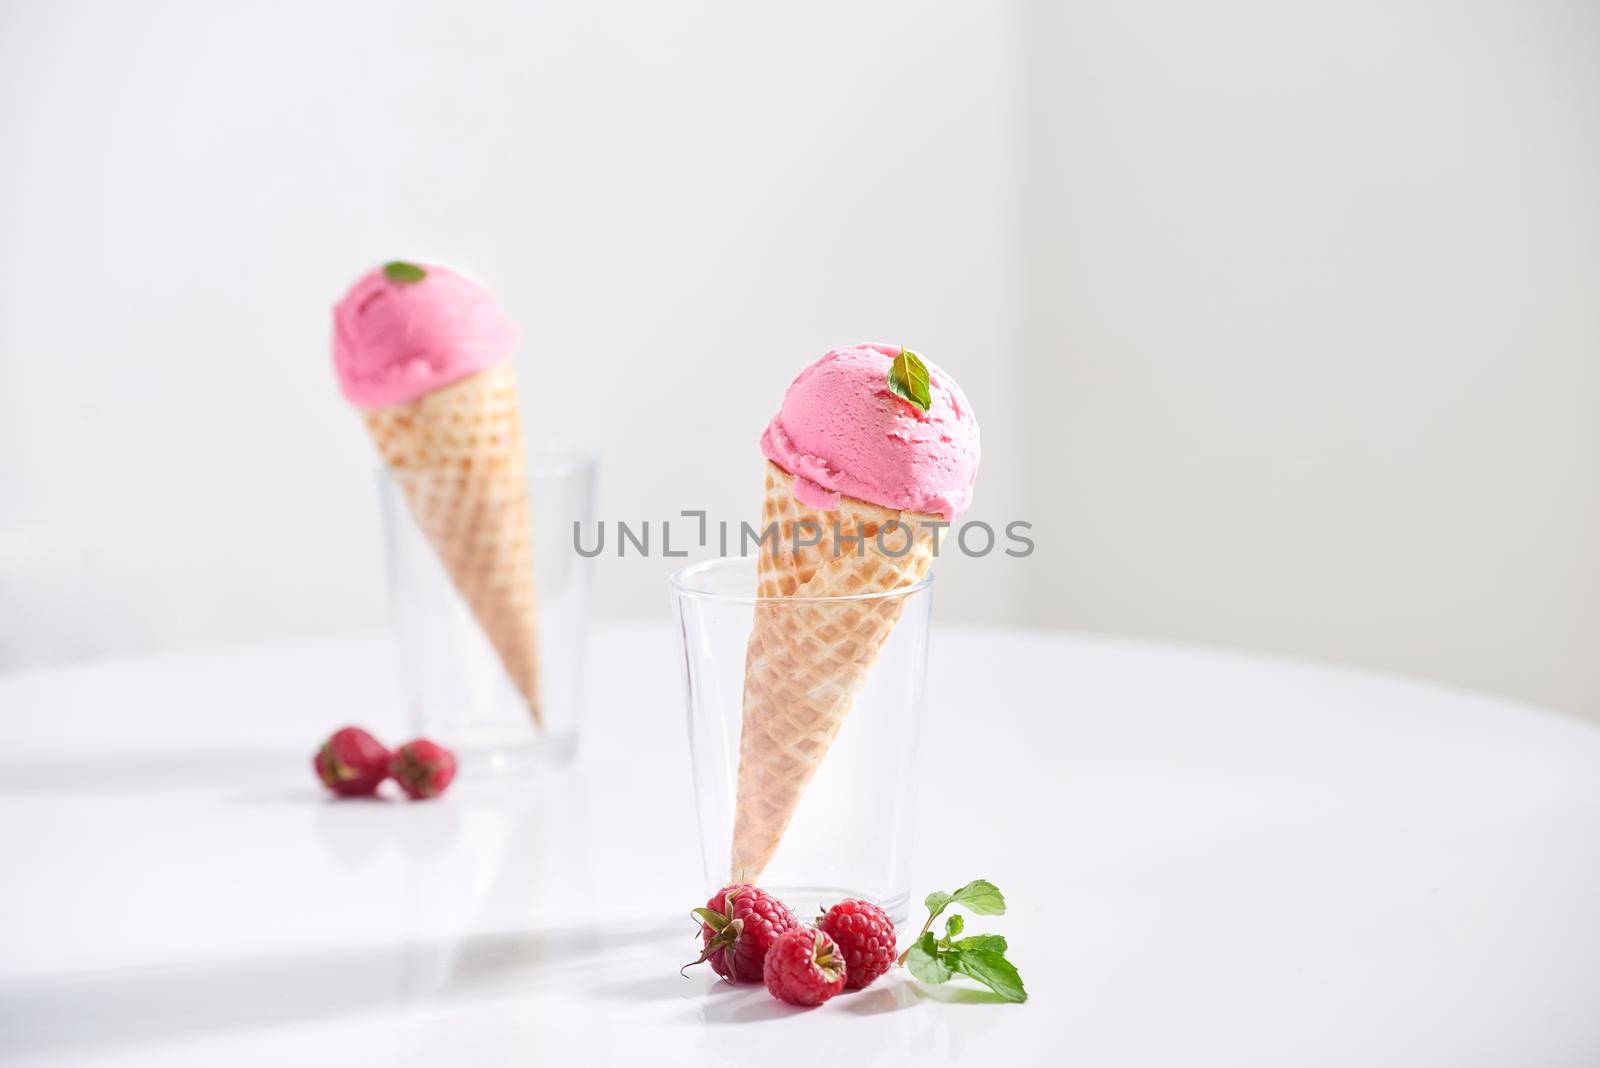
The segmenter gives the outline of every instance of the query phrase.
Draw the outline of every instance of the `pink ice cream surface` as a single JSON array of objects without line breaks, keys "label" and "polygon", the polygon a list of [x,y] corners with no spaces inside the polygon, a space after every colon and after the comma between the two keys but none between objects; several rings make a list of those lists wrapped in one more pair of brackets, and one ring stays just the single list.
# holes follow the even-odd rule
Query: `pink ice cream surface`
[{"label": "pink ice cream surface", "polygon": [[789,387],[780,410],[760,439],[763,455],[794,477],[794,493],[802,503],[819,510],[836,510],[843,495],[897,510],[936,514],[951,522],[970,505],[980,456],[978,423],[967,400],[956,381],[926,359],[932,404],[926,412],[888,391],[889,367],[901,350],[898,346],[859,345],[835,349],[804,370]]},{"label": "pink ice cream surface", "polygon": [[419,264],[426,276],[414,282],[391,279],[380,266],[361,276],[334,309],[333,359],[344,397],[357,407],[374,408],[404,404],[483,369],[509,355],[517,342],[517,331],[488,291],[477,283],[443,266]]}]

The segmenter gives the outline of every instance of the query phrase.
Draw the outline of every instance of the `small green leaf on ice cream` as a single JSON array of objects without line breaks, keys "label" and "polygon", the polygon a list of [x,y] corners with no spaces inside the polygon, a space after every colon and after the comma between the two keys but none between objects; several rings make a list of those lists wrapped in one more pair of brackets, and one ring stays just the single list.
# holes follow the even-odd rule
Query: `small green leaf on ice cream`
[{"label": "small green leaf on ice cream", "polygon": [[423,280],[426,276],[426,271],[418,265],[403,261],[390,261],[384,265],[383,269],[387,278],[397,283],[414,284]]},{"label": "small green leaf on ice cream", "polygon": [[909,349],[903,347],[893,361],[886,380],[890,392],[926,412],[932,407],[928,371],[920,356]]}]

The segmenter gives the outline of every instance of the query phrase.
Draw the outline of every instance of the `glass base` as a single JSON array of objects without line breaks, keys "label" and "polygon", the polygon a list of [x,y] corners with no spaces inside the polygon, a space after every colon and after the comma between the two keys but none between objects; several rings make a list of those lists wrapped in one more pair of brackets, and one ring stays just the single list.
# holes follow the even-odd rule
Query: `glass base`
[{"label": "glass base", "polygon": [[526,775],[541,770],[569,764],[575,756],[577,739],[576,731],[560,735],[547,735],[535,738],[511,741],[471,738],[459,739],[453,744],[444,737],[437,739],[456,753],[462,777],[481,778]]},{"label": "glass base", "polygon": [[786,903],[802,923],[812,924],[832,906],[845,899],[855,899],[871,901],[882,907],[898,928],[905,928],[909,918],[909,892],[902,892],[887,899],[879,899],[874,895],[863,891],[837,887],[787,886],[762,886],[764,890]]}]

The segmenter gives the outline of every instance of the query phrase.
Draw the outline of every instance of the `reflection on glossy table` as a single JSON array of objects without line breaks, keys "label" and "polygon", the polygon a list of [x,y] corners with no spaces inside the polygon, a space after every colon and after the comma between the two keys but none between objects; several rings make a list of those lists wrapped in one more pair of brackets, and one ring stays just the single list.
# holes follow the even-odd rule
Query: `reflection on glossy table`
[{"label": "reflection on glossy table", "polygon": [[817,1064],[913,1064],[1572,1066],[1600,1065],[1600,732],[1593,725],[1486,697],[1326,668],[1236,654],[1014,631],[939,629],[935,639],[915,870],[917,894],[987,876],[1008,892],[1011,915],[972,926],[1007,933],[1032,997],[1024,1007],[992,1004],[972,988],[924,989],[898,978],[806,1013],[678,968],[696,952],[687,910],[702,896],[674,642],[666,624],[603,626],[594,641],[590,716],[577,765],[529,778],[465,777],[437,803],[329,802],[310,778],[308,752],[333,726],[364,722],[394,742],[405,736],[388,645],[381,637],[322,639],[108,661],[0,677],[0,1061],[44,1065]]}]

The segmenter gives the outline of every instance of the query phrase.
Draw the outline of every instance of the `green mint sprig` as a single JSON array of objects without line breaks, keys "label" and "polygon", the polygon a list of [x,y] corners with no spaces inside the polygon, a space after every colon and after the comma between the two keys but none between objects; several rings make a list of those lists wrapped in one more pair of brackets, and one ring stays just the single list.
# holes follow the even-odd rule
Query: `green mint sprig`
[{"label": "green mint sprig", "polygon": [[425,269],[415,264],[403,261],[391,261],[383,265],[383,269],[387,278],[397,283],[414,284],[423,280],[426,276]]},{"label": "green mint sprig", "polygon": [[918,936],[899,959],[919,981],[939,985],[959,973],[979,982],[1009,1002],[1020,1003],[1028,999],[1018,970],[1004,957],[1009,946],[1001,935],[976,935],[961,937],[966,923],[960,914],[952,914],[946,919],[944,938],[937,937],[931,929],[935,920],[952,904],[959,904],[977,915],[1004,915],[1006,907],[1003,895],[991,882],[979,879],[951,893],[937,891],[927,896],[925,902],[930,914]]},{"label": "green mint sprig", "polygon": [[918,354],[902,346],[900,353],[894,358],[887,376],[887,384],[890,392],[926,412],[931,409],[931,395],[927,368]]}]

